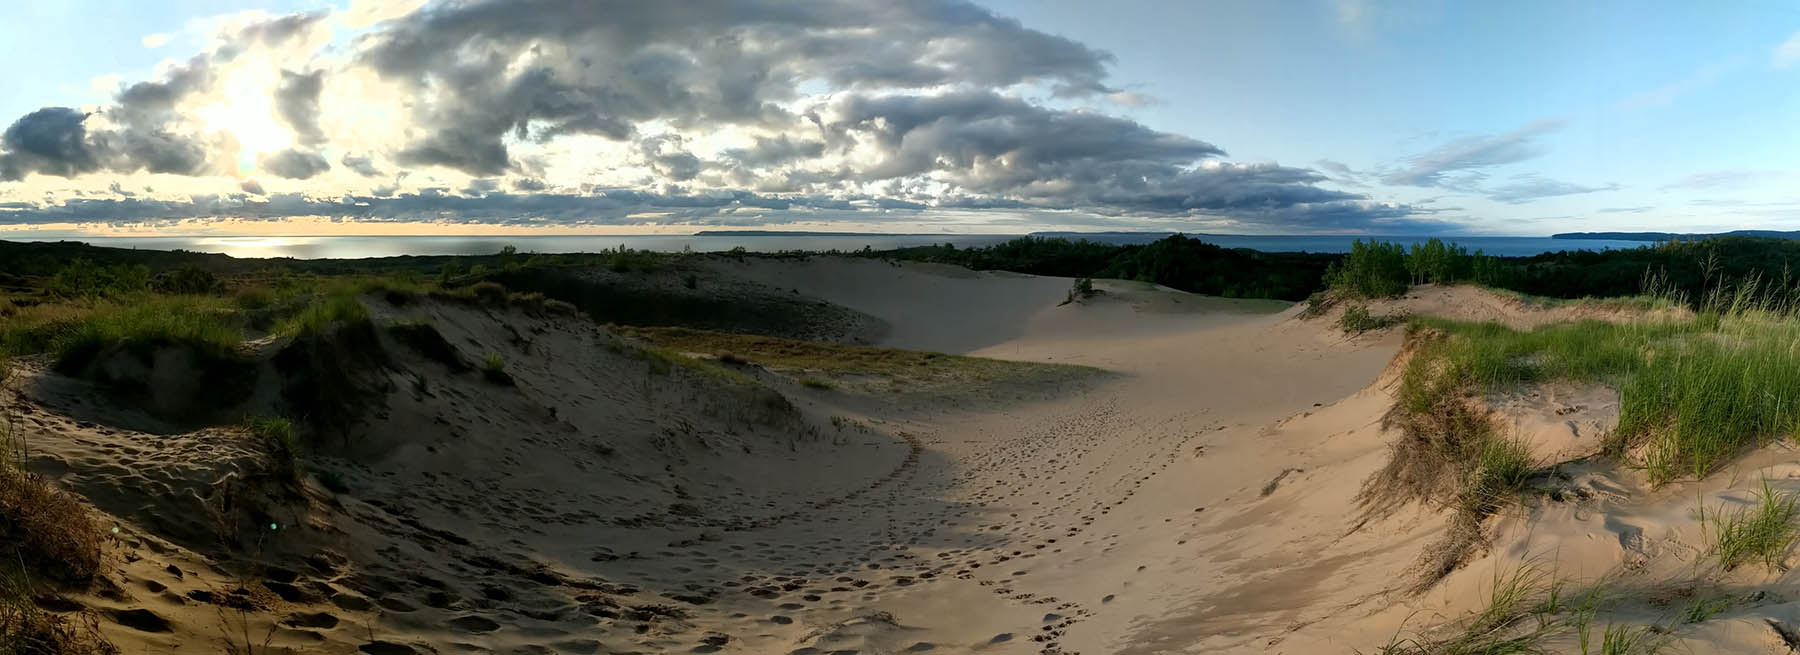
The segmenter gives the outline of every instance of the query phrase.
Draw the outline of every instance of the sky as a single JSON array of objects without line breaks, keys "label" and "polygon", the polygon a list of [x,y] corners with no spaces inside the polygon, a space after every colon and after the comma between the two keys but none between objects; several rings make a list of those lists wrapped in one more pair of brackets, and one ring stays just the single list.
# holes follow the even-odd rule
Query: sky
[{"label": "sky", "polygon": [[0,121],[0,235],[668,233],[722,228],[1009,234],[1037,230],[1146,230],[1251,234],[1540,235],[1566,231],[1800,229],[1800,5],[1792,3],[1221,1],[925,0],[610,2],[599,0],[164,0],[67,0],[0,5],[0,55],[9,66]]}]

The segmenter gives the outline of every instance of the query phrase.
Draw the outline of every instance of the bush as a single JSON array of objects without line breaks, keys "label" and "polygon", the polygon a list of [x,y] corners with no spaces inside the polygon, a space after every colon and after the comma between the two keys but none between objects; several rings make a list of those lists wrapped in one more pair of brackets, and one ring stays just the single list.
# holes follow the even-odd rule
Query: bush
[{"label": "bush", "polygon": [[1326,275],[1328,286],[1346,296],[1367,298],[1400,296],[1407,290],[1410,278],[1405,250],[1401,245],[1386,242],[1364,241],[1359,239],[1353,242],[1351,251],[1340,262],[1329,269]]},{"label": "bush", "polygon": [[495,307],[502,307],[506,305],[510,295],[506,287],[496,282],[484,281],[473,285],[468,289],[478,302],[485,305]]},{"label": "bush", "polygon": [[1339,328],[1348,333],[1357,333],[1386,328],[1399,323],[1402,319],[1393,315],[1375,316],[1370,313],[1365,305],[1354,305],[1345,309],[1338,321]]},{"label": "bush", "polygon": [[802,377],[799,381],[804,387],[823,390],[833,389],[834,385],[830,382],[820,378],[808,376],[809,377]]},{"label": "bush", "polygon": [[492,383],[507,386],[513,386],[516,381],[506,372],[504,359],[497,353],[488,353],[484,359],[481,368],[484,378]]},{"label": "bush", "polygon": [[217,276],[207,270],[192,266],[185,266],[157,274],[151,281],[152,288],[161,293],[172,294],[190,294],[199,295],[220,293],[225,286]]},{"label": "bush", "polygon": [[55,273],[48,282],[48,290],[54,295],[65,298],[94,298],[139,292],[149,288],[150,272],[146,266],[120,264],[109,266],[103,266],[85,258],[75,258]]}]

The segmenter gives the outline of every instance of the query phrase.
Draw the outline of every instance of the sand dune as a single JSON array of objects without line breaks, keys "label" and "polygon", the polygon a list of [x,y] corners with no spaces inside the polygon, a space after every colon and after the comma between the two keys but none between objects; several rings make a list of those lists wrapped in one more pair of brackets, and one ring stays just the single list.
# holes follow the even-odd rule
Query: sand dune
[{"label": "sand dune", "polygon": [[[1410,574],[1445,527],[1445,510],[1425,503],[1373,514],[1357,500],[1365,480],[1385,464],[1394,435],[1384,428],[1405,340],[1397,328],[1352,337],[1285,304],[1199,297],[1141,284],[1101,280],[1099,295],[1066,305],[1069,280],[854,259],[711,261],[711,272],[834,303],[881,323],[879,346],[1096,367],[1110,373],[1024,395],[993,381],[952,403],[898,402],[884,392],[808,387],[752,364],[684,364],[574,316],[366,298],[377,325],[430,325],[448,351],[379,335],[390,362],[365,371],[374,408],[339,447],[308,460],[317,471],[300,499],[258,487],[227,508],[221,480],[252,480],[258,456],[232,428],[187,428],[105,400],[79,381],[29,367],[19,404],[34,469],[52,476],[117,521],[115,588],[74,599],[107,615],[103,633],[129,653],[217,652],[233,641],[310,653],[507,652],[985,653],[1372,652],[1399,632],[1455,622],[1480,607],[1496,573],[1549,553],[1560,570],[1652,584],[1698,562],[1693,504],[1743,498],[1754,472],[1783,479],[1800,471],[1777,450],[1750,455],[1744,473],[1652,490],[1637,473],[1582,461],[1617,420],[1618,396],[1600,387],[1553,386],[1482,398],[1542,461],[1555,463],[1577,501],[1513,507],[1490,519],[1492,545],[1421,594]],[[1565,308],[1535,310],[1471,288],[1425,288],[1382,309],[1531,324],[1598,315]],[[1761,618],[1795,622],[1796,608],[1771,595],[1751,614],[1683,635],[1695,652],[1741,652],[1778,643]],[[273,529],[221,541],[250,518]],[[475,370],[490,355],[505,363],[501,379]],[[1737,572],[1738,589],[1768,582]]]}]

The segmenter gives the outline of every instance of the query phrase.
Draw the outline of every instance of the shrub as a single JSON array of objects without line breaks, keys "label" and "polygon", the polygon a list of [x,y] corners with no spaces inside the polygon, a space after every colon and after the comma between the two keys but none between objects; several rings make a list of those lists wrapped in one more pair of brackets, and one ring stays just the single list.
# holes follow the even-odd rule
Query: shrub
[{"label": "shrub", "polygon": [[1366,331],[1386,328],[1398,323],[1401,319],[1393,315],[1377,316],[1371,315],[1366,306],[1360,305],[1355,305],[1347,308],[1338,320],[1338,326],[1344,331],[1350,333],[1361,333]]},{"label": "shrub", "polygon": [[481,369],[483,375],[489,382],[506,386],[511,386],[515,384],[513,378],[506,372],[504,359],[497,353],[490,353],[484,358]]},{"label": "shrub", "polygon": [[799,381],[803,386],[814,389],[827,390],[834,388],[834,385],[830,382],[820,378],[808,376],[809,377],[802,377]]},{"label": "shrub", "polygon": [[495,282],[485,281],[473,285],[468,289],[478,302],[484,305],[496,307],[503,307],[508,303],[509,293],[505,286]]},{"label": "shrub", "polygon": [[159,273],[151,281],[151,287],[160,293],[173,294],[215,294],[223,290],[224,286],[223,282],[211,272],[194,266],[185,266],[180,268]]}]

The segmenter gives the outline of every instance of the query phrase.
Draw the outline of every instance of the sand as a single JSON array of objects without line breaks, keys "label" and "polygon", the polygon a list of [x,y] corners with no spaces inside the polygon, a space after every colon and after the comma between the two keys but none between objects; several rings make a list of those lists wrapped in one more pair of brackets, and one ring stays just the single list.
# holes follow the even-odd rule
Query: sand
[{"label": "sand", "polygon": [[[1006,359],[1090,365],[1113,373],[1048,397],[995,386],[948,405],[892,404],[850,391],[809,389],[767,377],[795,408],[775,411],[681,367],[663,374],[587,321],[429,303],[394,308],[370,299],[379,321],[428,319],[470,362],[501,353],[517,386],[500,386],[415,356],[400,357],[381,408],[344,448],[313,461],[344,476],[348,493],[320,489],[268,538],[304,563],[239,575],[224,565],[201,518],[210,485],[251,457],[228,429],[177,430],[97,401],[77,383],[34,368],[22,388],[32,466],[87,497],[119,525],[114,576],[122,592],[75,599],[101,611],[144,609],[160,621],[104,619],[104,633],[128,653],[221,652],[233,638],[292,652],[1195,653],[1373,652],[1398,632],[1458,620],[1479,607],[1495,572],[1550,551],[1563,569],[1596,575],[1630,568],[1644,580],[1697,564],[1693,504],[1743,498],[1755,470],[1784,480],[1800,472],[1787,452],[1757,452],[1740,465],[1746,472],[1651,491],[1633,472],[1573,463],[1563,472],[1592,492],[1583,502],[1512,509],[1493,519],[1494,545],[1427,592],[1412,594],[1407,573],[1446,525],[1442,509],[1418,506],[1367,519],[1355,499],[1363,481],[1386,461],[1391,434],[1382,429],[1404,339],[1397,328],[1351,337],[1285,303],[1207,298],[1139,283],[1099,280],[1099,295],[1065,305],[1070,280],[846,258],[714,260],[711,272],[838,304],[879,321],[877,345]],[[1617,398],[1602,388],[1557,387],[1486,399],[1549,462],[1582,457],[1616,420]],[[1800,609],[1772,601],[1683,637],[1694,652],[1744,652],[1777,644],[1762,618],[1800,623]],[[1547,319],[1476,289],[1429,289],[1399,309],[1540,323]],[[241,614],[194,598],[251,585],[259,610]],[[1734,573],[1736,584],[1769,585],[1769,579]]]}]

